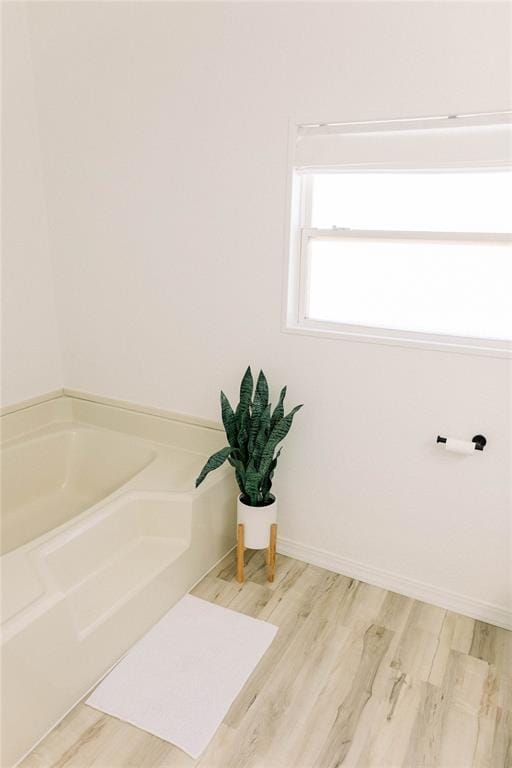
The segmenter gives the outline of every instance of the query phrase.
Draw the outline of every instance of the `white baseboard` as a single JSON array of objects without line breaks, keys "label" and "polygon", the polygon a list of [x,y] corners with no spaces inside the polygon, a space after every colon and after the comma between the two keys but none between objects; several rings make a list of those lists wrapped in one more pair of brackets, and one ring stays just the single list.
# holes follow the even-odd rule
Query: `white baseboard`
[{"label": "white baseboard", "polygon": [[288,539],[279,537],[277,544],[277,552],[326,569],[418,600],[436,605],[454,612],[466,615],[472,618],[508,629],[512,629],[512,612],[503,607],[476,599],[447,590],[379,568],[352,560],[336,554]]}]

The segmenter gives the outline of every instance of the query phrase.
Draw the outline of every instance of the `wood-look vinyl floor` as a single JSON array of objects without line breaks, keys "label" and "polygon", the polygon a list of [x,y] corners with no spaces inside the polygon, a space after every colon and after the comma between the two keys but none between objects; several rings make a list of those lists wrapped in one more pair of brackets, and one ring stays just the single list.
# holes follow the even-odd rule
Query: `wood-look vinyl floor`
[{"label": "wood-look vinyl floor", "polygon": [[512,768],[512,633],[499,628],[279,555],[274,584],[267,584],[263,554],[247,552],[246,583],[236,583],[234,552],[200,582],[192,594],[280,626],[277,637],[233,705],[206,752],[196,762],[175,747],[128,724],[79,703],[21,764],[21,768],[244,768],[464,768]]}]

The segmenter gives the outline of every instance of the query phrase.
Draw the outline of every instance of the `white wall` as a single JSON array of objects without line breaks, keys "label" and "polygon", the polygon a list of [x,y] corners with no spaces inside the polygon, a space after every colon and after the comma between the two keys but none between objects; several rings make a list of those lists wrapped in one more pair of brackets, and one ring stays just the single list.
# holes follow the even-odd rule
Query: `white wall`
[{"label": "white wall", "polygon": [[11,404],[63,386],[60,344],[58,334],[41,169],[26,9],[22,3],[9,3],[2,6],[3,80],[2,166],[2,194],[3,198],[2,237],[2,405]]},{"label": "white wall", "polygon": [[[288,383],[291,403],[305,403],[283,453],[279,478],[281,539],[328,551],[341,567],[392,584],[392,572],[419,594],[424,585],[432,585],[431,596],[459,593],[474,612],[510,607],[511,503],[511,367],[504,359],[285,335],[280,330],[282,271],[284,251],[288,119],[293,116],[322,120],[361,120],[510,109],[509,4],[483,3],[98,3],[33,3],[30,14],[46,186],[62,326],[66,386],[209,417],[218,417],[218,391],[222,386],[233,396],[246,363],[263,367],[275,387]],[[480,431],[490,440],[484,454],[469,458],[446,454],[433,444],[438,433],[469,438]]]}]

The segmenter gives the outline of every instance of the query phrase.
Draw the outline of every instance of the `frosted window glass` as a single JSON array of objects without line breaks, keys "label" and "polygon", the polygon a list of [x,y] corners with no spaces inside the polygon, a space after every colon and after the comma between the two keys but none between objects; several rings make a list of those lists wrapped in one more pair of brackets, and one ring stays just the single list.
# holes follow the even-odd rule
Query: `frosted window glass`
[{"label": "frosted window glass", "polygon": [[367,240],[351,238],[343,238],[336,240],[311,240],[308,317],[312,319],[391,329],[493,339],[512,339],[512,250],[510,244],[411,241]]},{"label": "frosted window glass", "polygon": [[471,171],[454,173],[355,173],[313,174],[313,187],[312,226],[317,228],[344,227],[352,229],[372,229],[414,231],[486,232],[504,233],[512,231],[512,171]]}]

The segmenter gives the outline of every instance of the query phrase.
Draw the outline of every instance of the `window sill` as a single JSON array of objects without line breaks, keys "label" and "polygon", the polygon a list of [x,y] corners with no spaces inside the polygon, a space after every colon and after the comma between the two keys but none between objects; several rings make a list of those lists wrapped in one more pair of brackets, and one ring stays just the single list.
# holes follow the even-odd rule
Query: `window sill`
[{"label": "window sill", "polygon": [[305,320],[301,323],[285,323],[282,328],[282,332],[326,339],[335,339],[347,342],[378,344],[452,353],[512,359],[512,342],[506,341],[421,333],[374,328]]}]

